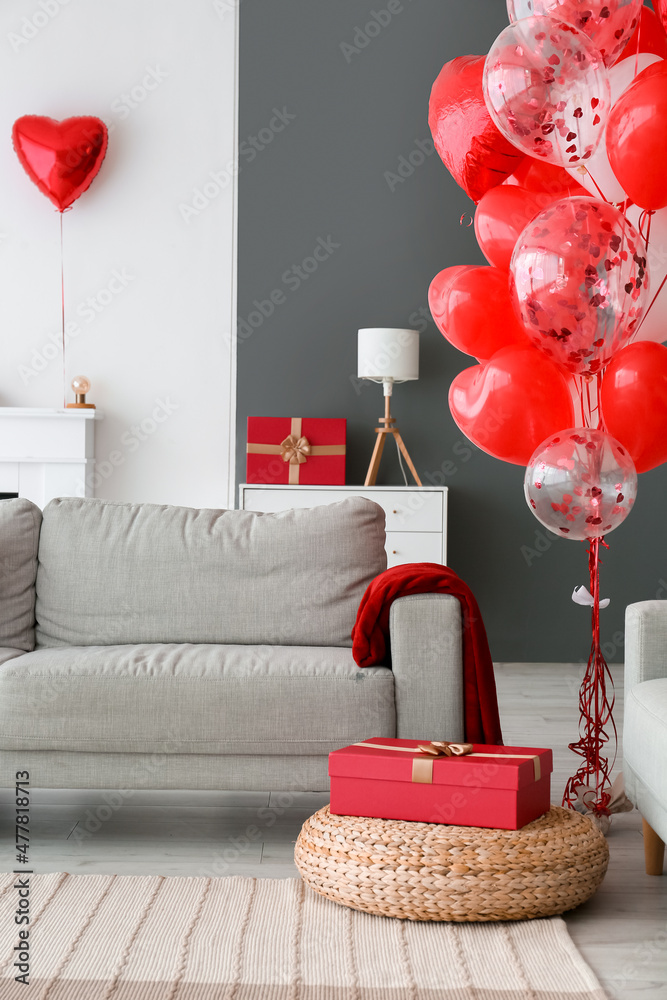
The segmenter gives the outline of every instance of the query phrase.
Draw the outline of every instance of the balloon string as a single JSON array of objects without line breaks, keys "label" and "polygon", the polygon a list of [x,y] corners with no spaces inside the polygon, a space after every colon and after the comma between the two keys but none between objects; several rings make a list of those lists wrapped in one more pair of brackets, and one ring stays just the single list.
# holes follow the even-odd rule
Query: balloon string
[{"label": "balloon string", "polygon": [[598,193],[603,200],[609,204],[612,204],[604,194],[592,175],[588,167],[583,166],[596,189]]},{"label": "balloon string", "polygon": [[582,426],[585,426],[585,414],[584,391],[584,383],[582,378],[579,378],[577,388],[581,412],[581,416]]},{"label": "balloon string", "polygon": [[63,232],[63,213],[60,213],[60,237],[61,259],[61,308],[62,330],[62,352],[63,374],[63,407],[66,408],[67,404],[66,381],[65,337],[65,303],[64,280],[64,255]]},{"label": "balloon string", "polygon": [[[638,223],[638,229],[645,243],[646,249],[648,250],[649,245],[652,215],[655,213],[652,210],[646,209],[641,212]],[[646,234],[644,234],[644,227],[646,224]]]},{"label": "balloon string", "polygon": [[[592,803],[586,802],[590,811],[597,815],[609,815],[608,807],[612,797],[606,789],[610,784],[610,773],[616,760],[617,732],[612,713],[615,702],[613,691],[613,679],[603,655],[600,644],[599,600],[600,546],[609,547],[603,538],[590,539],[589,559],[590,592],[593,598],[592,617],[592,640],[589,658],[579,695],[580,721],[580,737],[578,741],[569,745],[571,751],[583,758],[583,762],[575,774],[567,782],[563,797],[563,806],[574,808],[579,788],[593,787],[590,779],[594,780],[595,799]],[[611,766],[603,751],[610,738],[605,727],[611,723],[614,743],[614,756]]]},{"label": "balloon string", "polygon": [[591,397],[590,378],[584,376],[583,380],[585,384],[585,408],[582,403],[582,411],[583,425],[587,428],[593,428],[593,414],[598,412],[597,422],[599,428],[599,405],[593,406]]}]

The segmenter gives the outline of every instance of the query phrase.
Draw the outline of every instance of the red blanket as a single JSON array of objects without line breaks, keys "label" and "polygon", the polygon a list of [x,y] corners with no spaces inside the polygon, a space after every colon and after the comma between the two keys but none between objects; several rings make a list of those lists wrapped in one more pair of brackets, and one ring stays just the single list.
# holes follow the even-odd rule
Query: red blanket
[{"label": "red blanket", "polygon": [[451,570],[439,564],[419,563],[397,566],[384,572],[374,579],[363,596],[352,633],[354,660],[360,667],[387,664],[389,659],[389,620],[391,603],[398,598],[422,593],[451,594],[461,602],[463,628],[462,656],[463,660],[465,740],[469,742],[499,745],[503,743],[498,710],[493,665],[484,626],[476,600],[467,585]]}]

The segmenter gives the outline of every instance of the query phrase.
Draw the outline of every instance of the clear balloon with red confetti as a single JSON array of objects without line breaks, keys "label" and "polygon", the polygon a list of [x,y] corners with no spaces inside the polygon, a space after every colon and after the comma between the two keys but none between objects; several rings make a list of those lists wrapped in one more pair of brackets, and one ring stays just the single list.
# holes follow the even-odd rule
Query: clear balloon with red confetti
[{"label": "clear balloon with red confetti", "polygon": [[643,0],[507,0],[507,7],[510,20],[514,21],[534,15],[543,15],[566,21],[588,36],[600,51],[606,65],[611,66],[620,58],[639,22]]},{"label": "clear balloon with red confetti", "polygon": [[586,164],[602,140],[611,104],[609,77],[601,55],[587,36],[568,23],[547,17],[529,17],[509,25],[498,37],[487,57],[484,70],[484,93],[488,110],[501,133],[520,150],[536,158],[565,167]]},{"label": "clear balloon with red confetti", "polygon": [[601,538],[619,526],[629,514],[634,504],[637,491],[637,476],[633,462],[627,450],[616,440],[600,429],[571,428],[554,435],[541,444],[533,455],[525,473],[524,488],[526,500],[535,517],[549,530],[560,537],[579,541]]},{"label": "clear balloon with red confetti", "polygon": [[519,236],[510,264],[510,284],[515,306],[528,333],[536,346],[569,372],[586,375],[597,375],[619,350],[632,340],[647,305],[649,281],[645,244],[635,229],[614,206],[592,198],[569,198],[554,203],[532,220]]}]

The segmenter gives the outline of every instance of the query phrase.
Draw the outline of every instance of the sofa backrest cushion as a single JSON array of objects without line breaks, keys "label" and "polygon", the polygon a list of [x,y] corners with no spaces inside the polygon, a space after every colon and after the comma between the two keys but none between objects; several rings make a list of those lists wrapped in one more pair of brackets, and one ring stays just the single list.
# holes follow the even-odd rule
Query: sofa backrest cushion
[{"label": "sofa backrest cushion", "polygon": [[42,511],[27,499],[19,498],[0,501],[0,646],[29,651],[35,649],[35,585],[39,537],[42,518]]},{"label": "sofa backrest cushion", "polygon": [[91,499],[65,498],[51,501],[44,510],[39,552],[36,613],[38,646],[189,642],[198,643],[351,646],[350,634],[361,597],[370,580],[386,568],[384,510],[369,500],[353,497],[331,505],[272,514],[120,503]]}]

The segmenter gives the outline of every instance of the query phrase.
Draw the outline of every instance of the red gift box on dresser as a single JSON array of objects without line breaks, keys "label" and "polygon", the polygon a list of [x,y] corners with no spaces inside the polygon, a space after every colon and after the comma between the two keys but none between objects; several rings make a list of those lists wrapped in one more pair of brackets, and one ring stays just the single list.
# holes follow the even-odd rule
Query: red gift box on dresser
[{"label": "red gift box on dresser", "polygon": [[248,417],[246,482],[263,484],[318,485],[345,485],[346,418],[278,418]]},{"label": "red gift box on dresser", "polygon": [[548,749],[434,742],[384,738],[373,738],[329,753],[329,772],[331,783],[330,811],[335,814],[503,829],[518,829],[547,812],[550,807],[550,778],[552,770],[552,751]]}]

